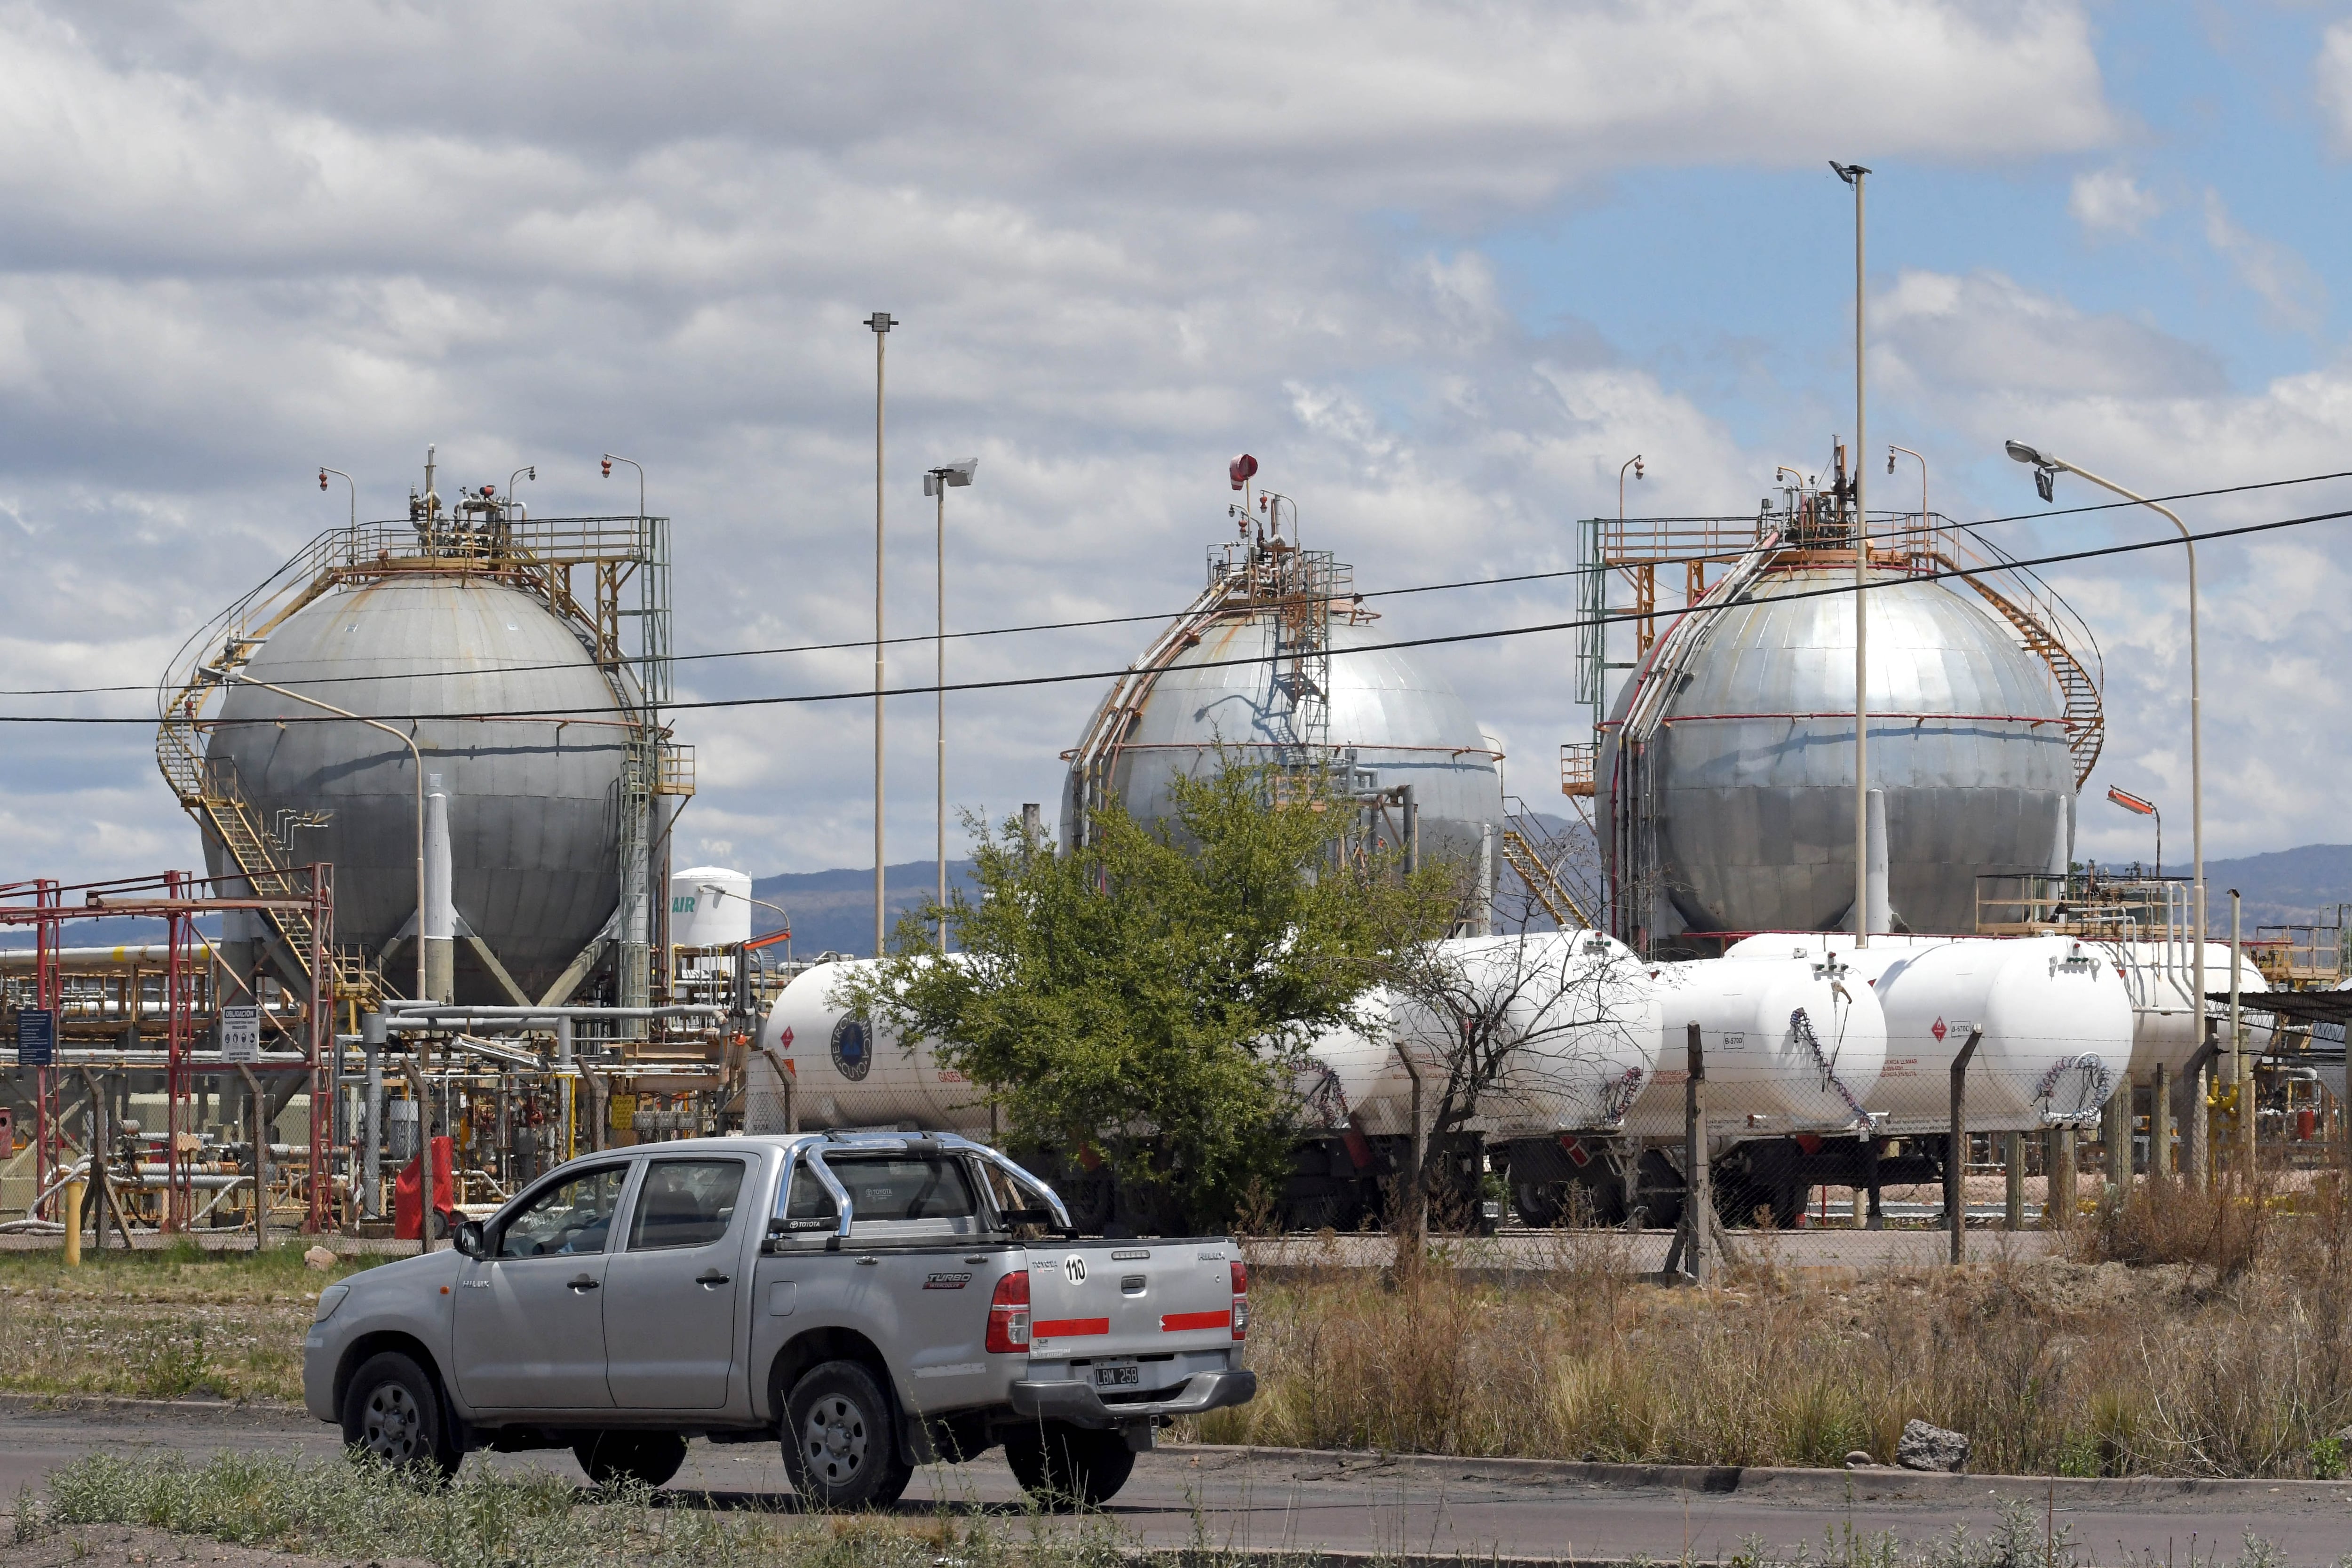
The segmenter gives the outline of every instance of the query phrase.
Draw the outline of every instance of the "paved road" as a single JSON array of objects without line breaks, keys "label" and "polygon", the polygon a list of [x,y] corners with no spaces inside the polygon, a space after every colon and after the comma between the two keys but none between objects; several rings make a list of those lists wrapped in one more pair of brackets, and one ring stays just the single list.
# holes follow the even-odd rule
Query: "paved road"
[{"label": "paved road", "polygon": [[[1185,1545],[1200,1532],[1219,1545],[1510,1557],[1675,1557],[1687,1549],[1704,1561],[1729,1557],[1751,1533],[1777,1549],[1808,1542],[1819,1561],[1825,1531],[1894,1531],[1906,1542],[1919,1542],[1960,1522],[1980,1534],[1998,1523],[2000,1496],[2023,1497],[2040,1516],[2050,1496],[2044,1482],[1859,1473],[1850,1480],[1837,1472],[1746,1471],[1734,1490],[1702,1491],[1675,1485],[1594,1484],[1569,1468],[1503,1461],[1383,1460],[1377,1458],[1203,1447],[1148,1454],[1109,1511],[1120,1527],[1146,1544]],[[2282,1547],[2290,1563],[2333,1566],[2352,1546],[2352,1487],[2073,1483],[2057,1484],[2054,1521],[2105,1563],[2128,1556],[2179,1563],[2218,1543],[2229,1563],[2248,1528]],[[0,1497],[90,1451],[176,1450],[195,1458],[224,1448],[335,1453],[333,1432],[287,1412],[0,1408]],[[774,1447],[697,1445],[672,1491],[706,1493],[719,1505],[790,1507],[789,1489]],[[933,1504],[1009,1512],[1017,1496],[1008,1473],[993,1455],[968,1467],[944,1467],[919,1479],[903,1510]],[[579,1474],[567,1455],[477,1456],[468,1463]]]}]

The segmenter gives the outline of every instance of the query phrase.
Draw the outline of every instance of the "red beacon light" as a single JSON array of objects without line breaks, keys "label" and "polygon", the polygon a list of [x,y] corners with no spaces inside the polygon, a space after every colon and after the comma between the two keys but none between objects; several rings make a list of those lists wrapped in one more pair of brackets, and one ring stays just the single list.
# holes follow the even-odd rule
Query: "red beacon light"
[{"label": "red beacon light", "polygon": [[319,475],[319,485],[322,491],[329,488],[329,481],[327,472],[322,468]]},{"label": "red beacon light", "polygon": [[1238,491],[1243,489],[1246,484],[1258,471],[1258,464],[1255,457],[1245,452],[1233,458],[1229,464],[1229,477],[1233,489]]},{"label": "red beacon light", "polygon": [[613,463],[609,458],[604,458],[601,462],[603,477],[609,479]]}]

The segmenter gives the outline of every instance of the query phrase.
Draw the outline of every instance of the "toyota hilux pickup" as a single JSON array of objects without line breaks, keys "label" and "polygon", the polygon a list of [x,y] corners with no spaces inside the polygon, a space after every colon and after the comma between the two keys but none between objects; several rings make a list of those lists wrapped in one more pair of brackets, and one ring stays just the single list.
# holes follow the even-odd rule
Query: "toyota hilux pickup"
[{"label": "toyota hilux pickup", "polygon": [[992,1148],[951,1135],[837,1133],[689,1139],[582,1157],[545,1175],[487,1219],[464,1222],[453,1246],[372,1269],[322,1289],[304,1346],[305,1405],[362,1457],[452,1474],[467,1451],[571,1448],[593,1481],[662,1485],[684,1464],[688,1441],[780,1442],[789,1478],[806,1504],[833,1510],[888,1505],[923,1463],[969,1459],[999,1444],[1022,1487],[1047,1504],[1099,1503],[1117,1491],[1165,1423],[1252,1398],[1255,1375],[1242,1364],[1248,1321],[1245,1266],[1229,1237],[1078,1239],[1054,1190]]}]

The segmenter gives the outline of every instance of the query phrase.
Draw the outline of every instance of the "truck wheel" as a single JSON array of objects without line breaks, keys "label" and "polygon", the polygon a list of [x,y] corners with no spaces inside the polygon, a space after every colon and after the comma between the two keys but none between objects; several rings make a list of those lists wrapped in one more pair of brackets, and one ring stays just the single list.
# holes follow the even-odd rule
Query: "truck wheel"
[{"label": "truck wheel", "polygon": [[463,1455],[447,1433],[439,1394],[431,1377],[409,1355],[389,1352],[372,1356],[361,1366],[346,1389],[341,1414],[342,1435],[348,1449],[356,1457],[363,1457],[397,1468],[419,1467],[436,1479],[455,1475]]},{"label": "truck wheel", "polygon": [[682,1467],[688,1453],[686,1438],[671,1432],[602,1431],[573,1445],[573,1455],[593,1484],[604,1489],[624,1480],[635,1481],[647,1488],[659,1488],[674,1477]]},{"label": "truck wheel", "polygon": [[817,1365],[797,1381],[787,1400],[782,1447],[787,1472],[803,1503],[829,1510],[887,1506],[898,1499],[911,1478],[911,1468],[899,1458],[890,1400],[864,1364],[835,1360]]},{"label": "truck wheel", "polygon": [[1082,1429],[1062,1422],[1045,1421],[1007,1430],[1004,1440],[1005,1456],[1017,1481],[1031,1497],[1049,1511],[1066,1511],[1080,1506],[1098,1507],[1118,1492],[1131,1474],[1135,1458],[1119,1431]]}]

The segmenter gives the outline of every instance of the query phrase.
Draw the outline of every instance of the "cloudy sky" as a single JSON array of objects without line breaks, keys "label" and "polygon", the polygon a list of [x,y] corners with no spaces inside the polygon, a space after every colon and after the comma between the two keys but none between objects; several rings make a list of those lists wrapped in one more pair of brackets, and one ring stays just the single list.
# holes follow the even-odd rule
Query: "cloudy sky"
[{"label": "cloudy sky", "polygon": [[[1851,434],[1851,204],[1827,159],[1871,164],[1872,436],[1927,455],[1937,509],[1974,518],[2040,510],[2000,442],[2016,435],[2154,492],[2352,469],[2352,290],[2327,263],[2352,240],[2352,5],[1971,0],[1155,6],[0,5],[0,639],[12,688],[151,682],[182,637],[346,509],[315,484],[321,462],[358,476],[362,513],[393,515],[434,441],[451,478],[478,484],[535,462],[534,515],[635,507],[595,462],[607,447],[644,462],[653,509],[674,516],[680,652],[835,641],[871,634],[873,341],[861,319],[890,310],[891,630],[929,629],[931,526],[920,469],[978,453],[982,477],[950,506],[949,623],[961,628],[1174,609],[1226,524],[1225,459],[1246,447],[1367,588],[1570,565],[1576,518],[1613,508],[1619,464],[1644,453],[1639,510],[1748,510],[1780,461],[1822,467],[1832,433]],[[2344,839],[2346,524],[2204,552],[2210,853]],[[869,710],[853,703],[684,714],[704,786],[679,828],[678,857],[772,871],[871,864]],[[0,826],[10,874],[100,875],[196,864],[195,834],[158,780],[145,729],[0,726]],[[2105,647],[2111,730],[2079,848],[2104,857],[2147,853],[2141,825],[2095,800],[2109,782],[2157,798],[2186,849],[2185,594],[2177,553],[2099,562],[2058,574]],[[1068,685],[954,700],[950,797],[995,813],[1047,801],[1097,691]],[[1559,634],[1432,655],[1510,752],[1511,787],[1542,807],[1557,743],[1584,732]],[[871,657],[854,651],[696,663],[679,679],[689,698],[856,689]],[[976,679],[1118,666],[1143,638],[1133,627],[964,644],[952,669]],[[1402,636],[1563,617],[1566,593],[1541,586],[1398,600],[1382,625]],[[892,859],[929,852],[931,795],[929,700],[907,700],[890,732]],[[2184,506],[2200,527],[2352,505],[2341,481]],[[2147,536],[2159,519],[2107,515],[1998,525],[2019,552]],[[152,714],[136,693],[0,700],[10,713]],[[929,649],[904,649],[893,679],[922,679]]]}]

